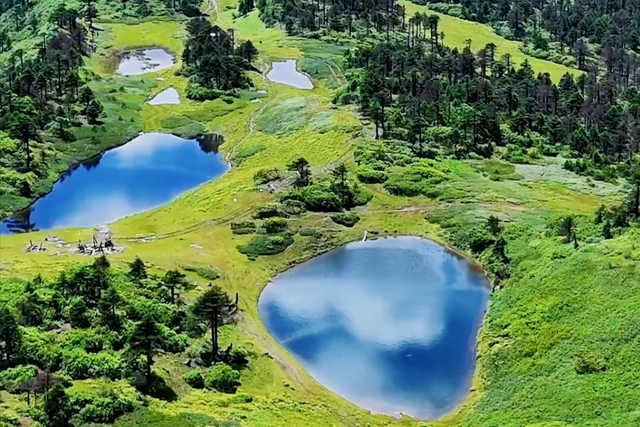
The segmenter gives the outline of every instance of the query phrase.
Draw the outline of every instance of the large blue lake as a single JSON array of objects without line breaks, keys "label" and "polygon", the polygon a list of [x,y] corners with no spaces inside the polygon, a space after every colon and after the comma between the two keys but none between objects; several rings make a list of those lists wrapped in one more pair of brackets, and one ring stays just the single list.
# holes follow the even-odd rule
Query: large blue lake
[{"label": "large blue lake", "polygon": [[0,234],[71,227],[87,227],[108,223],[127,216],[160,206],[174,199],[182,193],[218,176],[227,171],[227,166],[217,152],[218,147],[222,140],[221,135],[210,135],[192,140],[161,133],[149,133],[141,135],[124,145],[106,152],[86,162],[62,176],[50,193],[39,199],[27,210],[0,222]]},{"label": "large blue lake", "polygon": [[373,412],[396,416],[403,414],[422,419],[435,419],[455,409],[468,395],[475,366],[476,337],[486,309],[490,290],[485,277],[464,260],[448,252],[440,246],[427,240],[413,237],[399,237],[352,243],[302,264],[276,277],[262,292],[259,302],[260,314],[268,330],[277,341],[293,354],[318,382],[355,404]]}]

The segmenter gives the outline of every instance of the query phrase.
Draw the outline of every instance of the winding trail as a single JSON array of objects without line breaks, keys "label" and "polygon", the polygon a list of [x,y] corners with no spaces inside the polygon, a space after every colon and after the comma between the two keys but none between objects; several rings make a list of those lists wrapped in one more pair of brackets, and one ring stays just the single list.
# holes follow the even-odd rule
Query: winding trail
[{"label": "winding trail", "polygon": [[231,164],[233,157],[237,151],[237,148],[249,138],[253,134],[255,126],[255,120],[267,107],[275,102],[274,100],[268,103],[267,103],[257,110],[255,114],[252,115],[248,123],[248,133],[239,141],[235,144],[232,148],[225,156],[225,162]]}]

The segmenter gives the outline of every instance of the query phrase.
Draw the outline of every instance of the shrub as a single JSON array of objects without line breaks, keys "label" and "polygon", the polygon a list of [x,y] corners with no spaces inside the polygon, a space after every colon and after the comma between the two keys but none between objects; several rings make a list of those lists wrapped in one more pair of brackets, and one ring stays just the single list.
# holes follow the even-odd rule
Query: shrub
[{"label": "shrub", "polygon": [[348,213],[342,213],[330,216],[335,223],[348,227],[352,227],[361,219],[356,213],[350,212]]},{"label": "shrub", "polygon": [[386,172],[382,170],[377,170],[368,165],[361,165],[356,170],[356,175],[359,181],[366,183],[372,184],[377,183],[382,183],[384,182],[389,178]]},{"label": "shrub", "polygon": [[226,358],[225,362],[234,369],[239,370],[245,368],[249,362],[247,352],[239,348],[233,347]]},{"label": "shrub", "polygon": [[317,237],[321,236],[321,232],[318,231],[312,228],[301,228],[298,232],[299,235],[304,236],[310,236]]},{"label": "shrub", "polygon": [[254,182],[258,185],[263,185],[281,178],[280,171],[276,168],[269,168],[260,170],[254,174],[253,178]]},{"label": "shrub", "polygon": [[296,200],[285,200],[283,204],[283,211],[289,214],[294,215],[298,215],[306,212],[306,208],[304,203],[300,201]]},{"label": "shrub", "polygon": [[208,280],[217,280],[220,276],[220,272],[216,269],[212,267],[200,266],[186,266],[182,267],[185,271],[193,272],[202,278]]},{"label": "shrub", "polygon": [[73,379],[83,379],[105,377],[114,380],[120,378],[125,365],[121,358],[117,353],[104,351],[99,353],[87,353],[82,349],[75,349],[64,353],[62,365],[62,371]]},{"label": "shrub", "polygon": [[142,402],[135,388],[123,381],[115,382],[96,382],[86,383],[67,389],[67,394],[69,398],[69,408],[74,415],[72,425],[78,425],[92,423],[112,423],[120,416],[133,411],[138,407],[142,406]]},{"label": "shrub", "polygon": [[469,249],[475,253],[480,253],[494,243],[493,237],[488,230],[483,226],[478,225],[474,226],[459,229],[453,236],[453,242],[455,246],[464,249]]},{"label": "shrub", "polygon": [[287,200],[296,200],[302,202],[308,210],[325,212],[336,211],[341,211],[342,209],[340,198],[326,186],[319,184],[313,184],[313,185],[285,192],[281,195],[281,199],[283,202]]},{"label": "shrub", "polygon": [[574,368],[578,374],[583,375],[587,374],[591,374],[599,372],[604,372],[606,369],[604,362],[598,358],[590,354],[580,354],[574,361]]},{"label": "shrub", "polygon": [[189,83],[186,89],[187,98],[197,101],[215,100],[216,99],[223,95],[224,92],[214,89],[210,89],[202,86],[196,83]]},{"label": "shrub", "polygon": [[183,380],[189,385],[194,388],[200,389],[204,387],[204,379],[201,371],[193,369],[189,371],[183,375]]},{"label": "shrub", "polygon": [[35,376],[37,371],[37,367],[30,365],[22,365],[12,368],[10,368],[0,372],[0,389],[11,391],[15,390],[25,381]]},{"label": "shrub", "polygon": [[284,231],[287,227],[287,222],[284,218],[278,217],[274,217],[272,218],[268,218],[264,221],[262,225],[268,234],[275,234]]},{"label": "shrub", "polygon": [[437,197],[442,192],[434,186],[448,179],[446,172],[439,169],[443,167],[432,160],[422,159],[405,167],[395,167],[384,185],[385,189],[390,193],[395,195],[412,197],[422,195],[429,197]]},{"label": "shrub", "polygon": [[255,214],[254,213],[254,218],[259,219],[272,218],[270,217],[280,216],[279,206],[274,203],[268,203],[270,204],[265,204],[259,207]]},{"label": "shrub", "polygon": [[235,393],[239,385],[240,373],[232,368],[228,365],[222,363],[218,363],[208,369],[204,375],[204,385],[208,388],[227,393]]},{"label": "shrub", "polygon": [[232,233],[237,235],[248,234],[253,234],[256,230],[256,225],[253,221],[247,220],[240,220],[242,221],[232,222],[231,225]]},{"label": "shrub", "polygon": [[286,233],[279,235],[256,235],[245,245],[238,245],[237,250],[241,253],[246,255],[251,258],[254,258],[261,255],[274,255],[282,252],[289,246],[295,242],[291,233]]},{"label": "shrub", "polygon": [[81,347],[88,353],[95,353],[104,350],[111,349],[116,338],[112,332],[105,328],[106,329],[74,329],[64,332],[61,336],[60,343],[62,347],[71,349]]},{"label": "shrub", "polygon": [[189,339],[187,335],[183,334],[179,334],[170,328],[166,327],[164,333],[164,337],[165,341],[163,346],[163,350],[173,353],[179,353],[185,351],[189,344]]}]

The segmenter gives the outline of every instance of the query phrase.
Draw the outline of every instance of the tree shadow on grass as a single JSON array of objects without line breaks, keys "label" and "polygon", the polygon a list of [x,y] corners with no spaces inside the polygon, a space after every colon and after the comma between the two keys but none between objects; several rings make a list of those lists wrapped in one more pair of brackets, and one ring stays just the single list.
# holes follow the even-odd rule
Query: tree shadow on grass
[{"label": "tree shadow on grass", "polygon": [[139,375],[134,378],[133,384],[136,388],[139,391],[143,394],[149,396],[162,400],[171,402],[177,400],[178,396],[175,392],[166,382],[163,378],[154,373],[148,378],[143,375]]}]

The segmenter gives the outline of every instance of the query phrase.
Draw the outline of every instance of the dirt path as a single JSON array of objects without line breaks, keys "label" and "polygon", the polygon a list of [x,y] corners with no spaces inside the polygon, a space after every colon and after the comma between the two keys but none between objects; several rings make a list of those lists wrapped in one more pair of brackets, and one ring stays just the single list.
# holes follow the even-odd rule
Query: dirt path
[{"label": "dirt path", "polygon": [[272,104],[275,100],[264,105],[259,109],[257,111],[254,115],[252,115],[248,123],[248,131],[246,135],[232,147],[232,149],[226,154],[225,158],[225,162],[230,163],[234,156],[237,151],[237,148],[249,138],[253,134],[255,126],[255,120],[268,106]]}]

